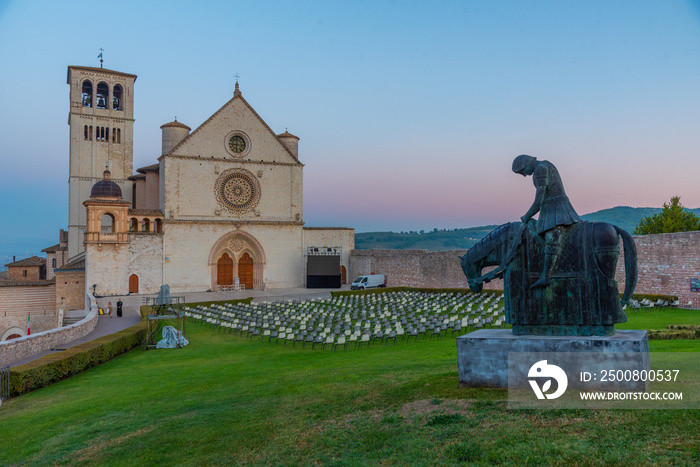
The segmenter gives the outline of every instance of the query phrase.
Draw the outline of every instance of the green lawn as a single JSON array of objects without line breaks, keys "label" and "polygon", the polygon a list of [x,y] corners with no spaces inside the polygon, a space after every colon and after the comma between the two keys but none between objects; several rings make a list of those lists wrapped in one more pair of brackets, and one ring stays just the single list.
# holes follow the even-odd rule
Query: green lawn
[{"label": "green lawn", "polygon": [[655,308],[632,310],[628,308],[625,311],[628,317],[628,322],[623,324],[616,325],[616,329],[663,329],[670,325],[700,325],[700,310],[664,307],[666,308]]},{"label": "green lawn", "polygon": [[[532,464],[627,464],[697,465],[700,461],[700,411],[681,410],[595,411],[528,411],[507,409],[506,390],[458,388],[455,340],[447,338],[334,352],[285,347],[240,337],[192,322],[187,323],[191,345],[179,350],[136,350],[72,378],[7,402],[0,408],[0,465],[81,465],[226,464],[283,465],[384,465],[485,463]],[[658,316],[628,312],[631,327],[662,327],[668,324],[697,324],[697,311],[661,310]],[[700,351],[700,340],[650,341],[651,351]]]}]

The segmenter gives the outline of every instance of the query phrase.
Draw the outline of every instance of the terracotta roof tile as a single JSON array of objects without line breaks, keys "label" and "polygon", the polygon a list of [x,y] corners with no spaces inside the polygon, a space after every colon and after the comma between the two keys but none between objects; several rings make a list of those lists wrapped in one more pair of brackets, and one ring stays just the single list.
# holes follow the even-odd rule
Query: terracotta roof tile
[{"label": "terracotta roof tile", "polygon": [[72,262],[65,264],[59,268],[55,269],[54,272],[66,271],[75,270],[85,270],[85,257],[83,256],[78,259]]},{"label": "terracotta roof tile", "polygon": [[163,212],[161,210],[157,209],[129,209],[128,212],[129,215],[142,216],[163,216]]},{"label": "terracotta roof tile", "polygon": [[144,174],[149,171],[159,171],[159,162],[155,164],[151,165],[136,169],[138,173]]},{"label": "terracotta roof tile", "polygon": [[176,120],[175,121],[164,124],[160,127],[161,129],[169,127],[185,128],[189,131],[191,131],[190,127]]},{"label": "terracotta roof tile", "polygon": [[47,280],[29,281],[31,280],[15,280],[7,279],[5,280],[0,280],[0,287],[23,286],[47,286],[55,284],[55,279]]},{"label": "terracotta roof tile", "polygon": [[62,251],[67,249],[68,248],[64,245],[62,248],[60,244],[60,243],[46,248],[40,251],[47,253],[53,253],[57,251]]},{"label": "terracotta roof tile", "polygon": [[42,266],[46,263],[46,259],[34,256],[27,258],[23,259],[11,263],[5,264],[5,267],[25,267]]}]

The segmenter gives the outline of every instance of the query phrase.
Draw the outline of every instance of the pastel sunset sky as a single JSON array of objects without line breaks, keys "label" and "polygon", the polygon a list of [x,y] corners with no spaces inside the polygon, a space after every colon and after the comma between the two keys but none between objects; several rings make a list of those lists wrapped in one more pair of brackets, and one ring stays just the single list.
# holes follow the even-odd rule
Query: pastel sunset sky
[{"label": "pastel sunset sky", "polygon": [[175,1],[65,2],[0,0],[0,234],[4,239],[36,238],[39,249],[51,245],[68,222],[68,103],[67,65],[99,66],[98,49],[104,47],[105,68],[136,74],[134,168],[156,163],[161,147],[160,125],[176,118],[194,129],[231,98],[237,73],[243,95],[277,134],[286,129],[300,137],[300,158],[304,165],[304,219],[307,226],[347,226],[362,231],[469,227],[517,220],[529,207],[535,194],[532,181],[511,173],[512,158],[524,152],[557,165],[570,199],[580,215],[619,205],[657,207],[677,194],[686,207],[700,207],[700,2],[687,0],[473,1]]}]

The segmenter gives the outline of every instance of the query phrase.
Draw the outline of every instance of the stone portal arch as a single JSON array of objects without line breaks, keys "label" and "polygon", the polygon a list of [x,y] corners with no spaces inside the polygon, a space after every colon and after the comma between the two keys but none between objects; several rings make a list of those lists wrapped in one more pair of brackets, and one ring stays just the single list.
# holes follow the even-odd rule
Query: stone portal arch
[{"label": "stone portal arch", "polygon": [[11,339],[22,337],[26,336],[26,330],[16,326],[10,328],[3,332],[0,341],[5,341]]},{"label": "stone portal arch", "polygon": [[[223,236],[215,243],[210,252],[209,259],[212,289],[216,289],[217,285],[231,285],[237,276],[241,283],[245,283],[247,288],[262,289],[264,282],[264,269],[266,262],[265,252],[257,239],[247,232],[239,231],[234,231]],[[219,279],[220,262],[226,254],[232,263],[232,282],[228,284],[220,284]],[[221,262],[222,271],[228,267]],[[246,273],[246,279],[240,276],[241,272]],[[240,271],[242,266],[244,270]]]}]

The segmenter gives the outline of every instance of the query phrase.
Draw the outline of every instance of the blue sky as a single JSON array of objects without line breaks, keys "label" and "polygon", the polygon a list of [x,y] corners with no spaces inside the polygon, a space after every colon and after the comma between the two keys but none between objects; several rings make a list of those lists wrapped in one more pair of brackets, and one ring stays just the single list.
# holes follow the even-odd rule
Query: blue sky
[{"label": "blue sky", "polygon": [[68,135],[67,65],[99,66],[98,49],[104,47],[105,68],[136,74],[134,166],[153,164],[160,153],[160,125],[177,118],[195,129],[232,96],[236,73],[244,96],[276,133],[287,129],[300,137],[300,159],[305,163],[304,216],[308,226],[354,226],[358,231],[451,228],[515,221],[527,210],[535,194],[531,181],[510,173],[512,158],[524,152],[557,164],[572,203],[581,214],[619,205],[658,206],[678,194],[686,207],[700,207],[699,163],[700,123],[700,2],[669,0],[646,1],[350,1],[112,2],[0,1],[0,197],[0,234],[6,243],[34,238],[44,247],[55,241],[57,230],[67,225]]}]

